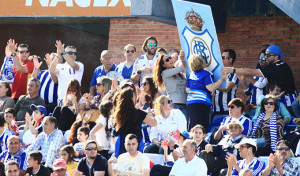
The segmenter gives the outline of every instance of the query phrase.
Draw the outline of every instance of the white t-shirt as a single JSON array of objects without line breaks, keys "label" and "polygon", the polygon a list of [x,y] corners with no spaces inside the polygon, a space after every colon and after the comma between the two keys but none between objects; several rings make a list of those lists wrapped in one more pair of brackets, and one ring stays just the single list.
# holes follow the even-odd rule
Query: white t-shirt
[{"label": "white t-shirt", "polygon": [[[98,122],[99,123],[103,125],[102,128],[95,133],[96,139],[96,140],[99,145],[104,147],[104,150],[109,150],[110,148],[110,139],[107,138],[107,135],[105,130],[107,123],[107,122],[106,118],[105,118],[101,116]],[[111,129],[113,124],[113,119],[114,118],[110,117],[108,123],[108,129]]]},{"label": "white t-shirt", "polygon": [[180,158],[176,161],[171,170],[170,175],[181,176],[207,176],[207,166],[203,159],[200,158],[196,156],[194,156],[194,157],[191,161],[187,162],[186,163],[185,158]]},{"label": "white t-shirt", "polygon": [[81,62],[77,61],[75,61],[79,66],[79,70],[77,71],[70,66],[70,65],[65,62],[66,63],[58,64],[56,67],[57,71],[58,83],[58,101],[62,100],[64,97],[66,93],[67,86],[70,80],[73,79],[77,79],[81,86],[81,82],[84,70],[84,66]]},{"label": "white t-shirt", "polygon": [[122,171],[128,171],[136,173],[142,173],[143,170],[146,169],[150,170],[150,161],[147,156],[144,155],[138,151],[139,152],[137,156],[135,158],[131,158],[129,154],[130,153],[125,153],[121,154],[118,158],[118,161],[114,168],[115,170]]}]

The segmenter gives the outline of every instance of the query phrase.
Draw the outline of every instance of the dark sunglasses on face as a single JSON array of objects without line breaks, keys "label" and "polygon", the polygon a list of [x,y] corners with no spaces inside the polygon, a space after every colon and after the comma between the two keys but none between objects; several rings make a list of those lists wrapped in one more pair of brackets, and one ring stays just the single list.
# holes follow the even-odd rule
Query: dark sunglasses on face
[{"label": "dark sunglasses on face", "polygon": [[129,52],[133,53],[136,51],[133,50],[126,50],[126,53],[131,53]]},{"label": "dark sunglasses on face", "polygon": [[264,56],[267,57],[275,56],[277,55],[267,54]]},{"label": "dark sunglasses on face", "polygon": [[237,129],[241,127],[238,125],[232,125],[228,127],[230,128],[228,129]]},{"label": "dark sunglasses on face", "polygon": [[141,84],[143,85],[141,86],[145,86],[149,83],[145,82]]},{"label": "dark sunglasses on face", "polygon": [[226,56],[222,56],[222,60],[229,59],[230,59],[230,58]]},{"label": "dark sunglasses on face", "polygon": [[277,150],[282,151],[282,150],[289,151],[290,150],[289,147],[279,147],[281,148],[277,148]]},{"label": "dark sunglasses on face", "polygon": [[97,86],[103,85],[104,84],[98,83],[97,82]]},{"label": "dark sunglasses on face", "polygon": [[97,147],[88,147],[84,150],[90,151],[93,150],[97,150]]},{"label": "dark sunglasses on face", "polygon": [[150,44],[152,43],[148,44],[148,47],[153,47],[151,46],[156,47],[157,47],[157,44]]},{"label": "dark sunglasses on face", "polygon": [[228,105],[228,108],[233,109],[237,106],[234,105],[230,105],[229,107]]},{"label": "dark sunglasses on face", "polygon": [[172,100],[168,100],[167,103],[170,104],[172,103]]},{"label": "dark sunglasses on face", "polygon": [[274,105],[274,102],[270,102],[266,101],[265,100],[264,105]]},{"label": "dark sunglasses on face", "polygon": [[70,55],[74,55],[77,56],[77,52],[73,52],[70,51],[66,52]]},{"label": "dark sunglasses on face", "polygon": [[26,53],[26,54],[30,52],[28,50],[26,51],[17,51],[21,54]]},{"label": "dark sunglasses on face", "polygon": [[266,58],[264,57],[260,57],[257,59],[264,61],[266,61]]},{"label": "dark sunglasses on face", "polygon": [[168,62],[173,58],[169,57],[164,61],[166,62]]},{"label": "dark sunglasses on face", "polygon": [[241,144],[240,149],[242,150],[244,148],[248,148],[248,146],[246,145],[242,146]]}]

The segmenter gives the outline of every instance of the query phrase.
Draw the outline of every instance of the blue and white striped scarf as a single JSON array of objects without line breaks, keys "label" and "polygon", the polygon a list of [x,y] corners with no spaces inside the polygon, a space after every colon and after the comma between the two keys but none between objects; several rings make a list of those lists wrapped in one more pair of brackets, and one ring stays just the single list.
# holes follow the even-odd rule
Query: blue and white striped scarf
[{"label": "blue and white striped scarf", "polygon": [[[275,112],[274,111],[270,118],[270,131],[271,143],[271,147],[274,152],[275,152],[275,148],[277,141],[277,128],[276,123],[277,113]],[[256,138],[255,133],[256,130],[258,125],[259,125],[260,121],[265,117],[266,113],[261,113],[258,117],[254,125],[253,130],[251,136],[252,138]]]}]

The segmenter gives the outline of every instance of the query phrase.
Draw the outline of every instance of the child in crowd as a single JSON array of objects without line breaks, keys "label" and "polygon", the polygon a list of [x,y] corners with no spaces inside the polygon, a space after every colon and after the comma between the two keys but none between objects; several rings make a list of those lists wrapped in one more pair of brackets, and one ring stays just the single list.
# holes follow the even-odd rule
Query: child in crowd
[{"label": "child in crowd", "polygon": [[72,146],[70,145],[65,145],[67,146],[63,146],[60,150],[60,158],[64,160],[66,162],[67,166],[67,171],[70,175],[72,171],[72,170],[76,169],[78,164],[79,163],[74,161],[75,153],[75,152]]},{"label": "child in crowd", "polygon": [[19,134],[19,129],[15,122],[16,113],[14,109],[12,108],[7,108],[4,113],[4,117],[7,124],[7,127],[9,131],[13,132],[14,135],[18,136]]},{"label": "child in crowd", "polygon": [[12,135],[7,128],[4,127],[5,122],[4,117],[1,117],[0,115],[0,153],[1,153],[9,148],[7,146],[7,141],[8,137]]},{"label": "child in crowd", "polygon": [[201,151],[204,150],[205,150],[205,146],[207,143],[204,139],[206,134],[205,129],[202,125],[198,125],[194,126],[191,130],[192,135],[192,139],[196,142],[197,146],[196,152],[196,156],[200,157],[199,156]]},{"label": "child in crowd", "polygon": [[45,107],[41,105],[36,105],[32,104],[30,107],[33,111],[32,115],[33,121],[31,118],[28,112],[26,113],[25,120],[26,121],[24,129],[24,134],[29,128],[32,134],[36,134],[36,136],[43,131],[42,125],[43,117],[47,115],[47,112]]},{"label": "child in crowd", "polygon": [[88,127],[80,127],[77,132],[77,138],[79,142],[75,144],[73,148],[74,148],[75,152],[75,161],[79,161],[81,158],[85,156],[84,151],[84,147],[85,143],[89,136],[90,131]]},{"label": "child in crowd", "polygon": [[43,157],[41,152],[39,151],[33,151],[31,152],[30,152],[27,159],[28,165],[28,167],[26,171],[27,174],[25,175],[33,176],[31,175],[38,176],[48,176],[50,175],[47,168],[41,164],[42,158]]}]

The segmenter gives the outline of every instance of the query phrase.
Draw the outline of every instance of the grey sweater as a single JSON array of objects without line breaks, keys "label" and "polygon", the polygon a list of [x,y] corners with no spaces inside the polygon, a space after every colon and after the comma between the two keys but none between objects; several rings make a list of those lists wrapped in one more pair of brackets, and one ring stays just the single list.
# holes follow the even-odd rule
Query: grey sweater
[{"label": "grey sweater", "polygon": [[13,108],[15,104],[14,100],[10,97],[8,96],[2,96],[4,97],[0,97],[0,116],[3,117],[4,117],[4,111],[8,108]]},{"label": "grey sweater", "polygon": [[186,86],[186,78],[182,78],[177,74],[180,73],[182,71],[182,67],[180,66],[178,66],[178,67],[170,69],[167,69],[162,72],[162,77],[165,87],[165,91],[167,92],[167,96],[174,102],[172,103],[185,104],[186,104],[187,99]]}]

